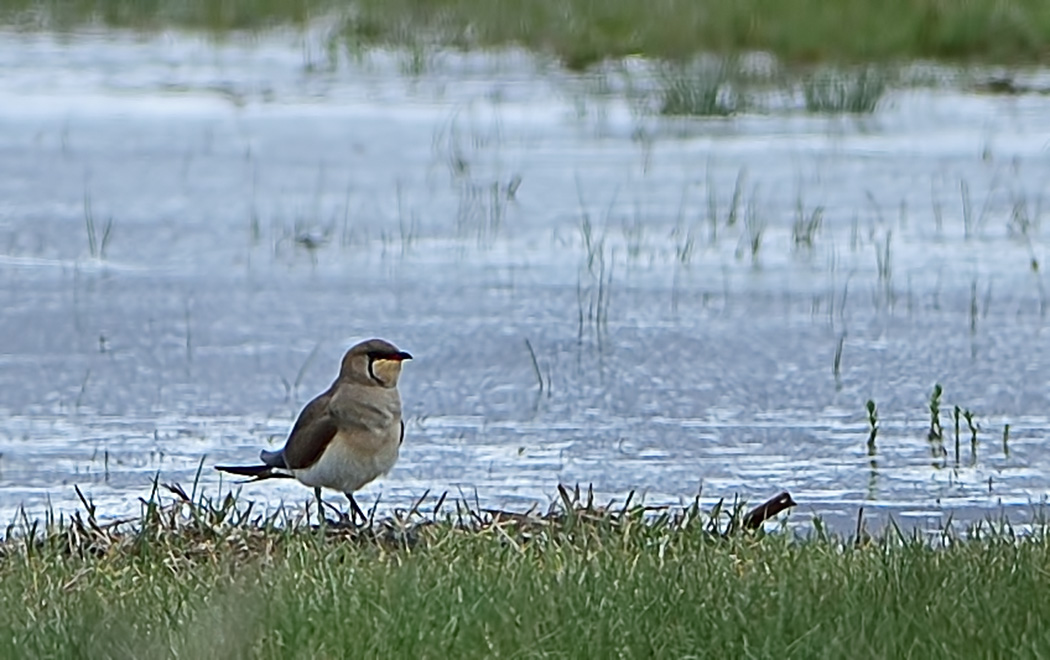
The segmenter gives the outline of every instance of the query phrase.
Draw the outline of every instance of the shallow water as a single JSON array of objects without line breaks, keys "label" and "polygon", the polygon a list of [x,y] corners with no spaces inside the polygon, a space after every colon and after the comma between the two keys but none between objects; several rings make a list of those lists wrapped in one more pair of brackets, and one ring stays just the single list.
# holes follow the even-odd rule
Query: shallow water
[{"label": "shallow water", "polygon": [[[401,460],[387,477],[361,492],[361,503],[403,507],[427,490],[518,509],[549,502],[557,483],[592,485],[602,497],[620,498],[637,489],[651,505],[739,496],[755,502],[788,489],[799,503],[793,521],[818,515],[847,530],[859,509],[926,527],[996,515],[1028,520],[1050,489],[1046,283],[1041,271],[1047,252],[1039,215],[1047,167],[1049,97],[1001,97],[938,89],[895,91],[870,118],[812,116],[785,103],[775,111],[726,119],[668,119],[651,116],[615,92],[615,77],[573,77],[522,55],[431,55],[418,76],[396,52],[328,62],[309,38],[283,35],[216,45],[177,33],[138,38],[110,33],[70,37],[6,34],[0,41],[0,466],[0,520],[77,509],[76,484],[110,517],[136,512],[156,478],[190,484],[203,460],[202,486],[217,494],[216,462],[253,461],[260,447],[278,447],[302,405],[332,381],[341,352],[358,338],[384,336],[415,355],[401,382],[408,434]],[[232,487],[269,506],[304,504],[310,492],[293,482]],[[943,384],[947,457],[926,440],[933,383]],[[963,421],[959,462],[955,462],[952,406],[972,410],[980,427],[975,456]],[[804,219],[824,209],[811,247],[797,245],[791,232],[801,206]],[[876,456],[867,453],[867,399],[879,404]],[[743,181],[734,224],[728,224],[737,179]],[[544,387],[539,386],[525,340],[534,348]]]}]

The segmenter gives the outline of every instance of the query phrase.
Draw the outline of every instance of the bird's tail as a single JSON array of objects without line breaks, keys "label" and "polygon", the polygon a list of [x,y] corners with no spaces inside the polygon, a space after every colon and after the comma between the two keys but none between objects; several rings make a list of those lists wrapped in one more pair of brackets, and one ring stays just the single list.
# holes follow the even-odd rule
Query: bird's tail
[{"label": "bird's tail", "polygon": [[250,477],[249,482],[258,481],[273,478],[294,478],[292,475],[271,466],[265,465],[253,465],[249,466],[215,466],[216,470],[241,476]]}]

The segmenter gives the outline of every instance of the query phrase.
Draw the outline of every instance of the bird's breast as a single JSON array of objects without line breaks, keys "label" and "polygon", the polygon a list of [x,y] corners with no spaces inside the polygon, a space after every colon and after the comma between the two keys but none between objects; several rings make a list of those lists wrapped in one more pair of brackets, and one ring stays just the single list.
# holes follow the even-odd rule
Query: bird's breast
[{"label": "bird's breast", "polygon": [[355,431],[338,431],[315,463],[306,468],[293,471],[296,478],[307,485],[334,489],[344,493],[352,493],[390,470],[397,461],[399,450],[399,428],[396,434],[378,434]]},{"label": "bird's breast", "polygon": [[332,401],[329,410],[342,426],[359,428],[374,433],[380,434],[400,425],[401,413],[400,398],[395,390],[383,390],[379,388],[367,388],[362,391],[348,389],[340,392]]}]

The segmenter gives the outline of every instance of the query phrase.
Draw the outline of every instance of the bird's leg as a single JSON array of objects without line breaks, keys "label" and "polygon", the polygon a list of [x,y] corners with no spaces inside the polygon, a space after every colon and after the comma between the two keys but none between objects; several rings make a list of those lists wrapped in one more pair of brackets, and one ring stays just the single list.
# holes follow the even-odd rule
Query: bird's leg
[{"label": "bird's leg", "polygon": [[324,513],[324,509],[321,491],[321,487],[315,487],[314,492],[317,504],[318,515],[319,519],[319,523],[322,527],[325,525],[326,519]]},{"label": "bird's leg", "polygon": [[[330,503],[324,502],[321,494],[323,490],[319,487],[315,487],[314,490],[317,503],[319,520],[322,526],[328,525],[329,527],[338,528],[345,526],[348,522],[347,517],[338,507]],[[327,505],[335,514],[339,516],[339,520],[330,520],[325,516],[324,509]]]},{"label": "bird's leg", "polygon": [[363,524],[368,518],[358,504],[352,494],[348,492],[345,495],[349,501],[352,522],[356,525],[356,520],[359,516]]}]

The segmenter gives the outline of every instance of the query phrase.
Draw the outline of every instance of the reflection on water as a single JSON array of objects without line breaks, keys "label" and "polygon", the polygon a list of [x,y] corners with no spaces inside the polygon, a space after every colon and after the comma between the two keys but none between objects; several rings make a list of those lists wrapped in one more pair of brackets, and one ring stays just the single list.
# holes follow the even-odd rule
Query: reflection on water
[{"label": "reflection on water", "polygon": [[[172,34],[147,40],[6,35],[0,47],[0,365],[0,517],[76,508],[76,483],[110,516],[135,511],[155,479],[189,483],[198,471],[206,489],[220,486],[213,463],[252,460],[260,447],[280,445],[299,407],[331,381],[343,348],[365,336],[385,336],[415,354],[401,384],[410,429],[400,464],[361,498],[400,507],[428,489],[512,508],[547,502],[557,482],[591,484],[605,498],[639,490],[651,504],[739,495],[755,502],[786,488],[800,504],[796,518],[819,514],[842,526],[852,526],[858,507],[924,525],[1005,513],[1025,519],[1050,487],[1046,302],[1041,214],[1050,99],[1038,96],[993,97],[939,90],[895,92],[867,119],[815,116],[794,110],[721,119],[664,119],[640,113],[622,96],[594,93],[595,81],[548,70],[520,55],[445,55],[422,77],[403,76],[395,53],[377,53],[323,72],[307,65],[310,51],[278,40],[215,46]],[[972,409],[980,426],[975,458],[964,426],[960,461],[930,451],[927,403],[935,381],[945,386],[943,410]],[[299,505],[309,492],[293,482],[242,486],[246,497]],[[880,428],[874,457],[868,455],[867,399],[877,402]]]}]

